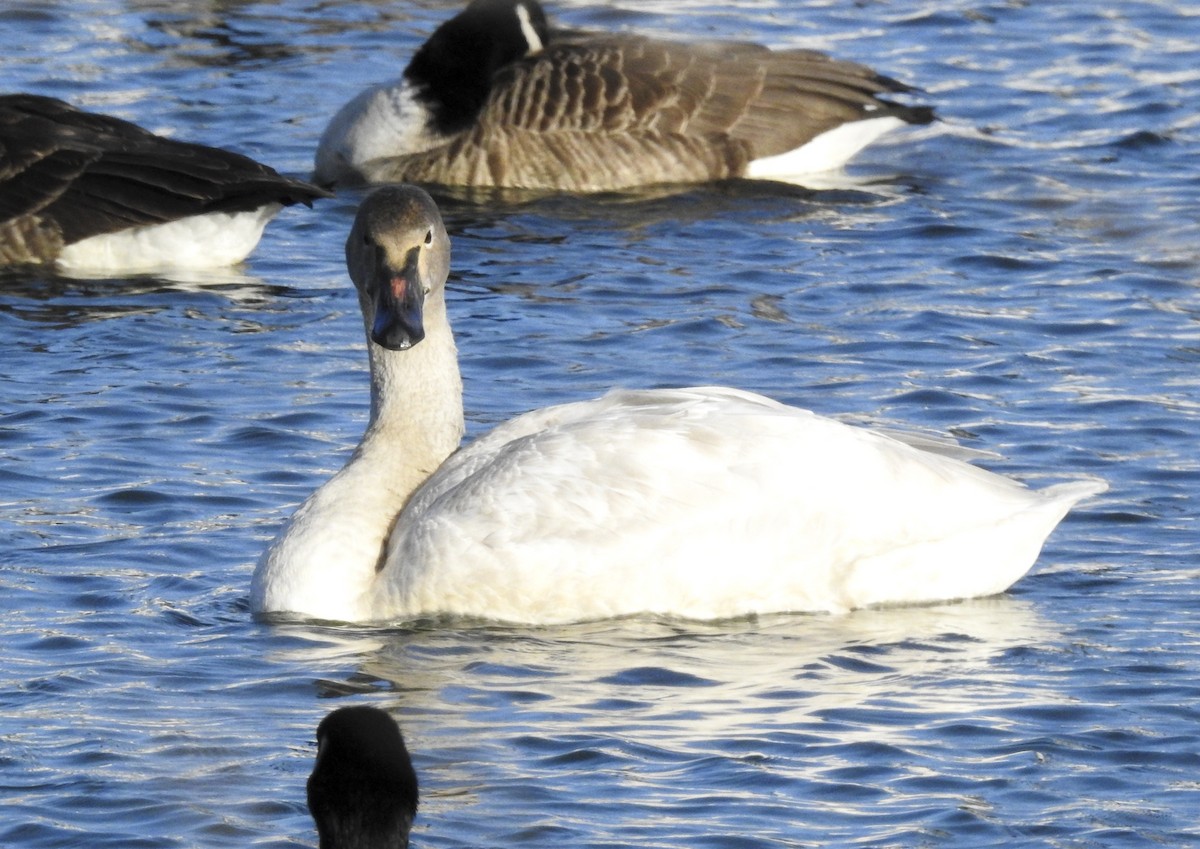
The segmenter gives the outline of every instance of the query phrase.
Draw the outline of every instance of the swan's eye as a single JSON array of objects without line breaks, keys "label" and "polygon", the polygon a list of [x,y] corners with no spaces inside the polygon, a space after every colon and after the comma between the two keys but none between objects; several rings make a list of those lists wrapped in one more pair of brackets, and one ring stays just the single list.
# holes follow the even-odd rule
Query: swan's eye
[{"label": "swan's eye", "polygon": [[424,242],[425,245],[428,246],[432,244],[433,238],[432,230],[428,230]]},{"label": "swan's eye", "polygon": [[364,232],[362,238],[363,244],[369,247],[373,245],[373,240],[371,236],[368,232]]}]

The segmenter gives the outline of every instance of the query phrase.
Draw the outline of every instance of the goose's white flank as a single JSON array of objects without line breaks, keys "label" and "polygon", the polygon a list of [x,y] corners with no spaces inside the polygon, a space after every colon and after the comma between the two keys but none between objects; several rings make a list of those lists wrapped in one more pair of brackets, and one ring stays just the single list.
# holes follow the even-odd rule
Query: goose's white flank
[{"label": "goose's white flank", "polygon": [[476,0],[435,30],[398,79],[370,87],[345,105],[331,121],[319,142],[314,179],[321,184],[414,182],[583,192],[617,190],[652,184],[689,183],[742,177],[804,183],[805,178],[835,170],[882,134],[905,124],[926,124],[934,120],[931,108],[889,100],[912,89],[866,67],[808,50],[774,50],[741,42],[680,43],[627,34],[551,30],[537,0]]},{"label": "goose's white flank", "polygon": [[303,181],[283,176],[266,166],[231,151],[161,137],[115,117],[83,111],[57,99],[29,94],[0,95],[0,265],[51,264],[66,272],[115,273],[229,266],[244,260],[259,242],[265,225],[283,206],[329,196],[326,191]]},{"label": "goose's white flank", "polygon": [[346,244],[347,263],[362,306],[370,362],[371,413],[362,442],[345,467],[304,501],[263,556],[252,578],[251,603],[256,612],[285,612],[325,620],[378,623],[446,613],[535,624],[585,620],[645,612],[704,619],[772,611],[844,611],[870,605],[928,602],[1000,593],[1031,569],[1048,534],[1078,500],[1106,489],[1100,481],[1069,482],[1038,491],[931,450],[926,445],[847,425],[737,389],[712,387],[611,392],[599,399],[540,409],[515,418],[459,450],[463,426],[462,385],[443,291],[450,264],[450,244],[436,205],[420,188],[400,186],[381,188],[364,199]]}]

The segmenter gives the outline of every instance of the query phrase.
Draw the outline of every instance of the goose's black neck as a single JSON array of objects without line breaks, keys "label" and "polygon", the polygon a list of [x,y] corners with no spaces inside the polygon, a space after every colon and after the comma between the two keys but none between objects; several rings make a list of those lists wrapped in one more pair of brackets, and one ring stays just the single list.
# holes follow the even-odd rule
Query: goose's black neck
[{"label": "goose's black neck", "polygon": [[403,75],[416,89],[416,95],[431,112],[430,131],[444,135],[456,133],[472,125],[489,96],[494,73],[504,66],[539,50],[545,45],[548,35],[545,14],[536,0],[474,0],[463,11],[440,26],[414,56]]}]

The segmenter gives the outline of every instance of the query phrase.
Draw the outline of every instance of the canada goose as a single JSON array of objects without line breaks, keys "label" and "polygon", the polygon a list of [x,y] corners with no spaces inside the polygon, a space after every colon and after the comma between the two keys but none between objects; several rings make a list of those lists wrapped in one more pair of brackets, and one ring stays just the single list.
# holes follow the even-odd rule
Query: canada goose
[{"label": "canada goose", "polygon": [[307,803],[318,830],[320,849],[405,849],[418,805],[418,780],[400,730],[390,714],[368,705],[337,708],[322,719],[316,732],[318,749],[313,769],[307,783]]},{"label": "canada goose", "polygon": [[84,111],[53,98],[29,94],[0,95],[0,266],[16,264],[54,264],[65,271],[132,272],[165,268],[209,268],[234,264],[244,259],[257,244],[267,223],[283,205],[310,202],[329,193],[303,181],[284,177],[268,167],[231,151],[163,138],[116,117]]},{"label": "canada goose", "polygon": [[801,182],[804,176],[837,169],[882,133],[905,124],[926,124],[934,119],[930,107],[898,105],[885,97],[912,89],[863,66],[807,50],[773,51],[758,45],[732,42],[678,43],[633,35],[550,30],[537,0],[474,0],[458,15],[442,24],[416,53],[400,79],[368,88],[343,107],[326,129],[318,146],[314,178],[319,184],[413,182],[587,192],[615,190],[650,184],[687,183],[741,177]]},{"label": "canada goose", "polygon": [[362,202],[346,244],[347,264],[362,306],[371,374],[371,413],[365,434],[350,461],[301,505],[260,560],[252,578],[251,603],[255,612],[288,612],[318,619],[366,622],[449,614],[531,623],[578,621],[645,612],[703,619],[776,611],[842,611],[870,605],[945,600],[1001,593],[1031,568],[1047,536],[1076,501],[1107,488],[1100,481],[1080,481],[1034,491],[1012,480],[865,428],[854,427],[736,389],[713,387],[611,392],[601,398],[536,410],[509,421],[460,449],[464,423],[461,379],[443,291],[450,265],[449,240],[434,202],[415,186],[379,188]]}]

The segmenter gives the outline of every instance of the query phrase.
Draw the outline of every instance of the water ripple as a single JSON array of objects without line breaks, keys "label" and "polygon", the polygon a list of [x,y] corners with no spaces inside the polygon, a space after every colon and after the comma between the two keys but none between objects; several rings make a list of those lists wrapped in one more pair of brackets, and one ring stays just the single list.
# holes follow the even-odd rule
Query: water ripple
[{"label": "water ripple", "polygon": [[[215,274],[97,280],[21,270],[0,272],[5,364],[0,391],[0,594],[8,601],[0,630],[1,844],[9,848],[314,846],[303,798],[316,720],[339,703],[375,703],[399,717],[412,744],[425,794],[414,843],[425,846],[867,847],[1127,847],[1196,845],[1200,631],[1196,621],[1197,363],[1198,54],[1195,16],[1172,4],[828,5],[784,12],[778,4],[695,2],[620,8],[566,1],[556,7],[568,23],[710,38],[718,35],[830,50],[922,86],[943,121],[866,151],[842,185],[819,191],[738,183],[586,199],[456,191],[439,194],[454,244],[451,295],[472,434],[528,408],[598,394],[613,385],[735,384],[856,421],[956,435],[997,470],[1040,483],[1089,472],[1109,479],[1111,493],[1067,517],[1031,575],[998,599],[831,617],[768,617],[697,624],[640,618],[540,630],[441,619],[376,630],[251,619],[246,593],[252,564],[287,512],[348,457],[365,421],[367,394],[360,319],[339,257],[360,192],[280,215],[245,268]],[[7,87],[56,95],[184,137],[234,147],[292,173],[305,173],[324,120],[363,81],[388,78],[446,10],[370,4],[178,4],[157,0],[95,0],[78,8],[25,3],[0,9]]]}]

